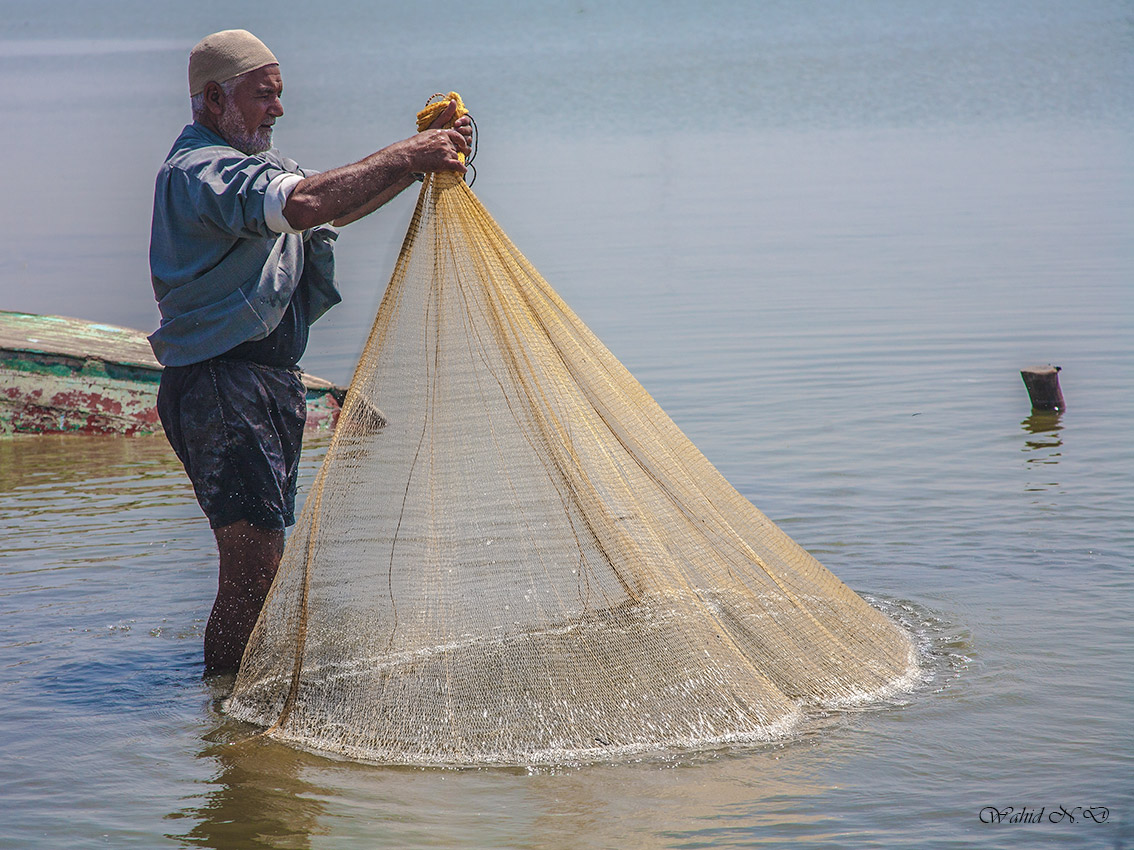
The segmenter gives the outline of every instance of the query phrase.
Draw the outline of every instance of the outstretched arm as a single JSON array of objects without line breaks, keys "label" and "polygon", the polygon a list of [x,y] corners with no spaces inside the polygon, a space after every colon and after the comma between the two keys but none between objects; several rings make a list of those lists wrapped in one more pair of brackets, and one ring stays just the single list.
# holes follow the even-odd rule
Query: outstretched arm
[{"label": "outstretched arm", "polygon": [[298,230],[304,230],[329,222],[339,225],[352,222],[374,211],[409,186],[415,172],[467,171],[457,152],[466,154],[470,151],[471,122],[466,115],[455,122],[453,129],[440,129],[451,120],[457,105],[452,102],[429,129],[375,152],[361,161],[302,179],[294,187],[283,210],[288,223]]},{"label": "outstretched arm", "polygon": [[411,174],[399,180],[394,184],[373,197],[362,206],[335,218],[331,223],[337,227],[345,226],[368,215],[387,203],[403,191],[415,181]]}]

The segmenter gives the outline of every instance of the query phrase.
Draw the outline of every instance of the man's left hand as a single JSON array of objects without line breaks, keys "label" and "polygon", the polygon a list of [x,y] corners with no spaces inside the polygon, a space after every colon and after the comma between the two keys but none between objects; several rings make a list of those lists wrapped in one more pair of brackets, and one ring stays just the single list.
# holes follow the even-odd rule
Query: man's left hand
[{"label": "man's left hand", "polygon": [[445,129],[446,125],[453,121],[453,126],[445,132],[450,134],[457,133],[461,138],[451,136],[452,141],[457,150],[467,155],[471,149],[473,129],[471,117],[467,113],[454,121],[453,117],[457,110],[457,104],[454,99],[431,124],[429,129]]}]

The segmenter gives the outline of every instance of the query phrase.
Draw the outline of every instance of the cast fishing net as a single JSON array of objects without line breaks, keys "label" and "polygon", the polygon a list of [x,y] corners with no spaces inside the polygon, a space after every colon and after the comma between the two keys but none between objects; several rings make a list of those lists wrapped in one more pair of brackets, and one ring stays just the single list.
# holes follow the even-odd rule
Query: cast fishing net
[{"label": "cast fishing net", "polygon": [[875,700],[913,675],[914,653],[907,635],[826,570],[732,487],[528,263],[457,174],[427,175],[403,246],[327,452],[244,657],[226,710],[293,744],[363,759],[402,764],[548,763],[606,758],[623,753],[782,737],[811,709]]}]

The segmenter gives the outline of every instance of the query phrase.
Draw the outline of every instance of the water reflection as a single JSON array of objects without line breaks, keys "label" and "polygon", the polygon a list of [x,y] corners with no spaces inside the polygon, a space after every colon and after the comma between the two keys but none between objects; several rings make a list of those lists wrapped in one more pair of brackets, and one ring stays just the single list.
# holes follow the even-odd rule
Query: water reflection
[{"label": "water reflection", "polygon": [[[1032,414],[1021,422],[1021,427],[1030,437],[1025,440],[1022,451],[1028,455],[1025,462],[1028,469],[1038,469],[1058,464],[1062,455],[1063,440],[1061,434],[1062,429],[1062,411],[1033,410]],[[1028,482],[1024,489],[1029,492],[1043,491],[1060,486],[1055,480],[1046,482]]]},{"label": "water reflection", "polygon": [[191,819],[197,822],[185,833],[166,835],[188,846],[227,850],[269,848],[306,849],[324,811],[320,788],[304,780],[302,773],[311,757],[258,736],[250,736],[249,728],[232,721],[225,721],[204,737],[198,758],[215,762],[217,773],[208,783],[208,790],[191,798],[192,804],[167,816],[169,820]]},{"label": "water reflection", "polygon": [[49,435],[13,435],[0,440],[0,493],[9,493],[26,488],[50,489],[51,496],[65,497],[72,491],[88,491],[93,488],[99,491],[118,492],[128,491],[149,478],[170,476],[180,472],[180,465],[163,436],[147,435],[130,436],[53,434]]},{"label": "water reflection", "polygon": [[779,846],[783,831],[808,824],[822,834],[836,825],[829,817],[800,811],[800,801],[830,790],[815,780],[817,762],[831,767],[831,756],[818,750],[816,737],[746,751],[583,767],[460,769],[418,768],[373,765],[337,760],[299,751],[260,736],[250,736],[251,727],[223,719],[208,735],[197,757],[216,763],[217,773],[165,820],[187,824],[165,835],[185,846],[227,850],[251,848],[311,848],[332,835],[345,846],[418,847],[463,847],[475,834],[477,848],[529,846],[565,850],[586,846],[633,848],[656,847],[659,833],[678,839],[718,841],[724,836],[743,836],[745,847],[766,843],[760,834],[769,829],[767,844]]},{"label": "water reflection", "polygon": [[[1033,410],[1032,414],[1021,422],[1022,429],[1031,434],[1038,435],[1052,433],[1057,433],[1063,429],[1062,421],[1062,411],[1054,410]],[[1028,443],[1029,446],[1038,446],[1047,444]]]},{"label": "water reflection", "polygon": [[657,847],[660,834],[668,837],[674,846],[719,846],[729,844],[781,846],[785,829],[809,829],[816,835],[827,831],[826,817],[815,810],[801,812],[795,801],[821,795],[828,787],[815,781],[806,766],[808,744],[798,741],[782,747],[772,746],[746,753],[718,754],[664,766],[657,764],[595,766],[558,774],[545,772],[529,777],[527,791],[537,810],[530,827],[534,846],[565,850],[582,846],[617,847],[629,850]]}]

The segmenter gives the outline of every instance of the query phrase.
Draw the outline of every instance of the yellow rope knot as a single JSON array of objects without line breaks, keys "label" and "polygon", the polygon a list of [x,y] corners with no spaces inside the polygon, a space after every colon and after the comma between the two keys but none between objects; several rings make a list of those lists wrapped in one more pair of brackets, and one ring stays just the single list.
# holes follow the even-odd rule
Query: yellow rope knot
[{"label": "yellow rope knot", "polygon": [[[451,101],[456,101],[457,109],[451,120],[441,129],[451,129],[455,120],[469,113],[460,96],[457,92],[450,92],[446,95],[437,93],[432,96],[426,106],[417,113],[417,128],[419,132],[429,129],[432,124],[448,107]],[[458,152],[459,161],[463,163],[467,160],[463,153]],[[441,100],[434,100],[441,97]]]},{"label": "yellow rope knot", "polygon": [[[451,122],[446,125],[443,129],[451,129],[455,120],[469,113],[460,96],[457,92],[449,92],[447,96],[439,93],[433,95],[425,107],[417,113],[417,128],[419,132],[426,130],[448,106],[451,101],[455,100],[457,104],[457,110]],[[435,102],[434,98],[444,98]]]}]

